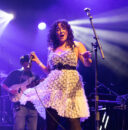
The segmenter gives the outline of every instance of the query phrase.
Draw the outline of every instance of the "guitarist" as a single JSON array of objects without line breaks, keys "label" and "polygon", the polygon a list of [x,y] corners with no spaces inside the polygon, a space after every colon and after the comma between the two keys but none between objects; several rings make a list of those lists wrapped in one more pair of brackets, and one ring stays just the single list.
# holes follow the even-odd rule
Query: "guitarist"
[{"label": "guitarist", "polygon": [[[30,59],[29,55],[25,55],[20,58],[20,63],[22,67],[21,69],[15,70],[9,74],[5,80],[4,81],[2,85],[3,88],[8,92],[11,97],[15,97],[22,92],[22,86],[26,80],[28,83],[26,87],[32,87],[38,84],[37,81],[34,85],[33,81],[29,83],[29,78],[33,77],[34,76],[32,72],[31,71]],[[13,102],[14,114],[14,130],[24,130],[26,125],[28,129],[29,130],[36,130],[37,126],[37,112],[34,107],[32,103],[31,102],[27,102],[26,105],[20,105],[19,101],[17,99],[16,102]],[[14,89],[11,89],[11,85],[12,86],[16,84],[18,84],[20,86],[21,83],[21,89],[19,86],[18,90]]]}]

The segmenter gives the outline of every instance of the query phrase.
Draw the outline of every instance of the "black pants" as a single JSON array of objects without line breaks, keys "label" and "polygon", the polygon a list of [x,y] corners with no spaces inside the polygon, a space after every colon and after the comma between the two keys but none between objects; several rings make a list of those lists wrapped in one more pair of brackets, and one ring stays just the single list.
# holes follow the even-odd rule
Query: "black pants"
[{"label": "black pants", "polygon": [[56,110],[49,108],[47,108],[46,111],[46,130],[81,130],[80,121],[80,119],[78,118],[68,118],[60,117],[56,111]]}]

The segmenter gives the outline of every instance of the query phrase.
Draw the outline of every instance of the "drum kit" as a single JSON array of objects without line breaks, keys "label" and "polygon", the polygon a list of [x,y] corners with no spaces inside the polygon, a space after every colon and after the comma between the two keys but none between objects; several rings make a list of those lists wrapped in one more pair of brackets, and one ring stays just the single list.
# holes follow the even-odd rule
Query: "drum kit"
[{"label": "drum kit", "polygon": [[[104,85],[105,84],[99,82],[98,85],[99,89],[98,93],[99,97],[98,104],[98,110],[100,114],[100,120],[99,122],[100,126],[100,130],[110,130],[114,129],[119,130],[128,130],[128,126],[127,124],[128,118],[127,120],[128,112],[128,94],[122,95],[120,95],[108,87]],[[95,113],[95,103],[94,105],[95,99],[95,94],[94,92],[90,93],[90,94],[88,98],[89,100],[89,104],[91,113]]]}]

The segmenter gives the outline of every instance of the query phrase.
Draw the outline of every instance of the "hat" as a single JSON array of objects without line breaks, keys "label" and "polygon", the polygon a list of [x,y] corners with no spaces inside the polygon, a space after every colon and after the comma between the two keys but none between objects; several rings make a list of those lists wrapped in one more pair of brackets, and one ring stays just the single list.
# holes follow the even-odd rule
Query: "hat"
[{"label": "hat", "polygon": [[21,65],[25,62],[29,62],[29,58],[30,60],[29,55],[25,55],[20,57],[20,61]]}]

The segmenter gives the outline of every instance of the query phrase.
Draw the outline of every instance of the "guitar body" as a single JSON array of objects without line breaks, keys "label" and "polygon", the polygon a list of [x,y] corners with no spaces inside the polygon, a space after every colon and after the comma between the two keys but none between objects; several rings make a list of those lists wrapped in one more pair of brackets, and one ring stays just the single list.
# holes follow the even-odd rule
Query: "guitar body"
[{"label": "guitar body", "polygon": [[11,94],[10,93],[10,98],[12,102],[18,102],[20,99],[25,90],[29,87],[27,87],[30,83],[31,85],[31,83],[35,78],[36,77],[31,77],[24,82],[20,84],[16,84],[11,86],[10,89],[12,90],[16,90],[17,92],[15,95]]}]

